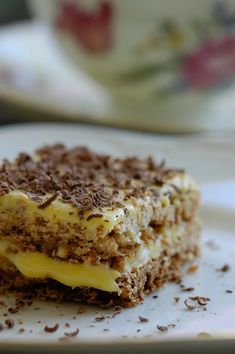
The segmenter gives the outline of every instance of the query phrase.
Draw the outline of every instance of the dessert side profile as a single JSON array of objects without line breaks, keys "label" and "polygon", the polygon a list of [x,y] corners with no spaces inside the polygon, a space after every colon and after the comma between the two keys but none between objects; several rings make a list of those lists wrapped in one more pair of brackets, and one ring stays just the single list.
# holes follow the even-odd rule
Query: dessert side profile
[{"label": "dessert side profile", "polygon": [[123,307],[135,306],[150,292],[160,287],[168,281],[181,279],[180,265],[197,257],[200,252],[200,224],[198,218],[200,195],[198,187],[192,178],[182,170],[167,168],[163,162],[157,164],[152,158],[140,159],[136,157],[120,158],[99,154],[84,147],[68,148],[61,144],[56,144],[38,149],[32,156],[21,152],[14,161],[4,160],[0,167],[0,293],[34,297],[41,299],[70,300],[105,306],[119,305]]}]

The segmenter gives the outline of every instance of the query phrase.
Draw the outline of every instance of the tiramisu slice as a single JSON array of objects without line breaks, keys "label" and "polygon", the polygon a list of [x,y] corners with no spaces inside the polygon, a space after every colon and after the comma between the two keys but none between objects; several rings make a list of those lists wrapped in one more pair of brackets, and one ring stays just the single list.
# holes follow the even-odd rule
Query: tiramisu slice
[{"label": "tiramisu slice", "polygon": [[180,276],[179,265],[198,256],[200,227],[197,218],[197,213],[199,202],[199,191],[194,181],[184,171],[166,168],[164,163],[157,164],[151,158],[141,159],[134,157],[122,159],[95,153],[83,147],[69,149],[60,144],[41,148],[32,156],[22,153],[12,162],[4,160],[0,168],[0,289],[2,293],[10,292],[39,297],[37,298],[68,299],[103,305],[111,305],[132,306],[138,303],[145,294],[159,287],[168,280],[176,280]]}]

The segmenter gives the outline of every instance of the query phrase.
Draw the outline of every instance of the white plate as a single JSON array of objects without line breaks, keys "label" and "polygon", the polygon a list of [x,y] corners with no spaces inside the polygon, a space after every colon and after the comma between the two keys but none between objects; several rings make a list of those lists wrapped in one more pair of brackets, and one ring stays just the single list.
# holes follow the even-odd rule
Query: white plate
[{"label": "white plate", "polygon": [[[112,310],[102,310],[94,306],[84,306],[86,313],[77,314],[80,305],[67,303],[59,305],[51,302],[37,302],[16,314],[8,313],[8,307],[14,305],[14,299],[1,296],[0,301],[4,301],[8,306],[0,309],[0,322],[4,323],[6,318],[14,319],[16,325],[11,329],[4,329],[0,334],[0,349],[11,352],[50,350],[57,353],[66,349],[71,352],[82,352],[111,353],[132,351],[149,353],[155,350],[165,354],[173,350],[182,353],[182,349],[200,351],[210,345],[217,354],[223,345],[223,351],[235,348],[235,309],[234,305],[235,295],[235,224],[234,220],[235,204],[235,144],[203,136],[187,138],[173,138],[126,132],[115,130],[74,125],[24,125],[1,129],[0,134],[0,158],[6,157],[11,158],[20,151],[30,151],[45,143],[63,142],[70,146],[77,145],[87,145],[98,151],[119,155],[153,156],[159,159],[166,158],[170,165],[187,168],[201,184],[203,204],[202,209],[203,225],[202,244],[202,257],[198,260],[199,268],[197,272],[185,276],[183,282],[186,286],[196,288],[191,292],[183,292],[177,284],[168,284],[157,293],[158,299],[153,298],[154,293],[147,297],[142,304],[134,308],[124,310],[112,319]],[[184,304],[184,300],[194,295],[210,297],[206,312],[200,306],[190,312]],[[46,324],[51,325],[57,323],[61,326],[54,334],[45,333],[43,329]],[[80,329],[78,336],[67,340],[58,339],[71,330]],[[166,333],[162,333],[157,329],[157,325],[166,326],[173,323],[176,328],[170,328]],[[230,264],[230,270],[224,273],[216,270],[226,264]],[[98,323],[94,318],[101,315],[110,316]],[[149,321],[145,323],[139,321],[139,316],[147,317]],[[18,332],[21,327],[25,327],[25,332],[20,334]],[[180,296],[180,301],[175,303],[174,296]],[[70,328],[63,328],[66,322],[70,323]],[[234,293],[226,293],[230,289]],[[18,324],[20,319],[24,324]]]}]

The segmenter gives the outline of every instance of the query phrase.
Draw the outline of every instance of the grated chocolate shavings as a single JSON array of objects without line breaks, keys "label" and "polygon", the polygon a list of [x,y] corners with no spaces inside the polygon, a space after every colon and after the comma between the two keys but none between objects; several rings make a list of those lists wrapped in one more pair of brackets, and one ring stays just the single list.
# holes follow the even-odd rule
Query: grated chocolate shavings
[{"label": "grated chocolate shavings", "polygon": [[24,328],[20,328],[18,331],[18,333],[22,334],[23,332],[24,334],[25,330]]},{"label": "grated chocolate shavings", "polygon": [[70,332],[66,332],[63,334],[67,337],[73,337],[77,336],[79,332],[79,328],[78,328],[74,331]]},{"label": "grated chocolate shavings", "polygon": [[0,301],[0,307],[5,307],[5,303],[2,301]]},{"label": "grated chocolate shavings", "polygon": [[102,218],[103,216],[103,214],[102,214],[94,213],[96,214],[92,214],[88,216],[86,220],[88,221],[94,218]]},{"label": "grated chocolate shavings", "polygon": [[196,296],[192,297],[189,297],[190,300],[197,301],[198,305],[202,306],[206,306],[208,302],[209,300],[210,302],[210,298],[201,296]]},{"label": "grated chocolate shavings", "polygon": [[41,204],[39,205],[38,206],[39,209],[44,209],[51,205],[59,196],[60,194],[60,192],[56,191],[53,195]]},{"label": "grated chocolate shavings", "polygon": [[15,302],[15,307],[12,307],[8,308],[8,312],[14,314],[19,312],[20,310],[26,306],[28,306],[32,304],[32,301],[20,299],[19,297],[19,299],[17,298]]},{"label": "grated chocolate shavings", "polygon": [[141,316],[139,316],[139,321],[143,323],[145,323],[149,321],[149,319]]},{"label": "grated chocolate shavings", "polygon": [[156,299],[160,296],[157,295],[152,296],[153,299]]},{"label": "grated chocolate shavings", "polygon": [[[151,159],[140,159],[133,157],[122,159],[95,153],[84,147],[77,147],[70,150],[61,144],[57,144],[49,146],[45,146],[36,151],[37,159],[23,153],[19,154],[14,162],[4,160],[0,168],[0,195],[7,194],[14,190],[18,190],[26,193],[29,198],[39,203],[38,207],[41,209],[48,207],[58,196],[63,202],[68,203],[78,208],[81,216],[86,211],[96,210],[105,207],[111,208],[122,205],[123,199],[123,195],[120,191],[125,190],[126,198],[144,196],[148,192],[153,198],[158,199],[159,195],[154,187],[163,185],[166,180],[184,171],[166,168],[163,164],[158,164]],[[41,200],[48,194],[52,196],[40,204]]]},{"label": "grated chocolate shavings", "polygon": [[15,323],[14,324],[14,320],[10,319],[6,319],[5,322],[6,325],[8,329],[9,329],[13,328]]},{"label": "grated chocolate shavings", "polygon": [[8,312],[14,314],[14,313],[18,313],[21,308],[20,306],[16,306],[15,308],[10,307],[12,308],[8,308]]},{"label": "grated chocolate shavings", "polygon": [[227,290],[224,292],[229,293],[230,293],[230,294],[234,292],[231,290]]},{"label": "grated chocolate shavings", "polygon": [[230,271],[230,266],[227,264],[225,264],[225,265],[218,269],[216,270],[219,272],[226,272]]},{"label": "grated chocolate shavings", "polygon": [[122,312],[122,307],[117,305],[113,307],[113,311],[112,318],[113,318]]},{"label": "grated chocolate shavings", "polygon": [[195,288],[191,287],[186,287],[183,285],[180,286],[182,291],[187,292],[191,292],[195,290]]},{"label": "grated chocolate shavings", "polygon": [[99,316],[95,317],[95,321],[100,322],[106,319],[106,317],[102,315],[103,316]]},{"label": "grated chocolate shavings", "polygon": [[176,296],[174,297],[175,303],[178,303],[180,301],[180,297]]},{"label": "grated chocolate shavings", "polygon": [[69,323],[65,323],[64,326],[64,328],[69,328],[70,326],[70,324]]},{"label": "grated chocolate shavings", "polygon": [[2,323],[0,323],[0,332],[3,331],[4,327]]},{"label": "grated chocolate shavings", "polygon": [[167,332],[168,331],[168,327],[166,326],[157,325],[157,329],[161,332]]},{"label": "grated chocolate shavings", "polygon": [[50,327],[46,325],[44,328],[44,331],[48,333],[53,333],[57,331],[59,327],[59,324],[55,324],[54,326]]},{"label": "grated chocolate shavings", "polygon": [[197,307],[195,306],[194,306],[188,303],[188,299],[185,299],[184,303],[188,310],[190,310],[190,311],[195,309]]}]

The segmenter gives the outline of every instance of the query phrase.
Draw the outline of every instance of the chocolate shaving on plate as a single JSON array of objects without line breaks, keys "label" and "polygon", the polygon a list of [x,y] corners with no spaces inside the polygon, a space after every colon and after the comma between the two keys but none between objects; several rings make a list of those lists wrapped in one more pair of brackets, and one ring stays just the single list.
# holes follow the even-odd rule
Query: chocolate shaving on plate
[{"label": "chocolate shaving on plate", "polygon": [[48,333],[53,333],[57,331],[59,327],[59,324],[55,324],[54,326],[50,327],[46,325],[44,328],[44,331]]},{"label": "chocolate shaving on plate", "polygon": [[21,307],[20,305],[15,306],[17,307],[11,308],[13,307],[9,308],[8,307],[8,312],[14,314],[14,313],[18,313],[20,311]]},{"label": "chocolate shaving on plate", "polygon": [[230,270],[230,266],[227,264],[224,265],[220,268],[216,270],[219,272],[228,272]]},{"label": "chocolate shaving on plate", "polygon": [[14,327],[14,320],[10,319],[6,319],[5,322],[5,323],[9,330],[10,329]]},{"label": "chocolate shaving on plate", "polygon": [[193,310],[197,307],[195,306],[194,306],[188,303],[188,299],[185,299],[184,303],[188,310]]},{"label": "chocolate shaving on plate", "polygon": [[114,305],[112,317],[114,317],[121,313],[122,311],[122,307],[117,305],[115,307]]},{"label": "chocolate shaving on plate", "polygon": [[100,322],[106,319],[106,317],[102,315],[103,316],[99,316],[95,317],[95,321]]},{"label": "chocolate shaving on plate", "polygon": [[157,325],[157,329],[161,332],[167,332],[168,331],[168,327],[166,326]]},{"label": "chocolate shaving on plate", "polygon": [[190,300],[197,301],[198,305],[202,306],[206,306],[208,301],[210,301],[210,298],[201,296],[195,296],[193,297],[189,297]]},{"label": "chocolate shaving on plate", "polygon": [[139,321],[143,323],[145,323],[149,321],[149,319],[141,316],[139,316]]},{"label": "chocolate shaving on plate", "polygon": [[183,285],[180,286],[182,291],[187,292],[191,292],[195,290],[195,288],[193,287],[186,287]]}]

